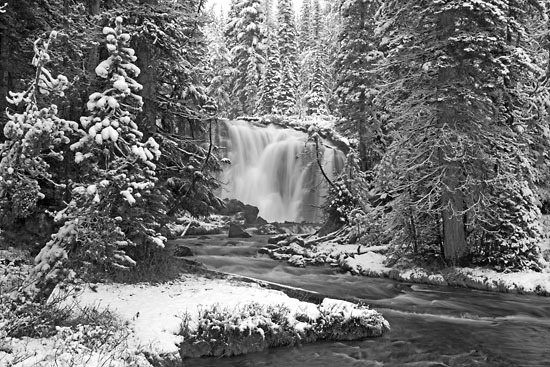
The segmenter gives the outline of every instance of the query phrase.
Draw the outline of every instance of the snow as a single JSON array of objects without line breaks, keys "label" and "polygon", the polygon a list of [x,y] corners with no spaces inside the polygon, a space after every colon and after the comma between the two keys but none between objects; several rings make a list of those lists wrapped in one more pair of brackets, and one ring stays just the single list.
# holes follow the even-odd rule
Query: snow
[{"label": "snow", "polygon": [[550,269],[546,268],[543,272],[528,271],[522,272],[500,273],[490,269],[482,268],[457,268],[456,270],[458,273],[466,275],[472,279],[490,283],[496,286],[503,286],[507,289],[516,289],[519,291],[531,293],[538,293],[542,291],[550,292]]},{"label": "snow", "polygon": [[[302,333],[312,327],[303,319],[316,320],[325,315],[345,321],[351,318],[357,318],[366,325],[379,315],[376,311],[339,300],[325,299],[320,306],[288,297],[284,292],[264,288],[254,283],[243,283],[228,279],[209,279],[194,275],[185,275],[177,280],[160,284],[98,284],[87,286],[79,293],[67,298],[58,288],[51,297],[62,297],[64,305],[70,307],[76,315],[92,307],[100,311],[108,309],[124,327],[117,328],[117,341],[112,345],[93,346],[94,334],[103,332],[99,326],[79,325],[75,328],[59,327],[55,336],[50,338],[0,338],[0,366],[7,365],[20,367],[43,366],[96,366],[107,365],[115,367],[128,365],[128,361],[134,361],[132,365],[149,366],[143,357],[143,352],[159,355],[177,356],[179,351],[178,344],[184,340],[179,334],[183,319],[187,320],[191,329],[198,325],[199,313],[203,310],[218,306],[230,310],[245,310],[247,306],[254,304],[260,309],[277,308],[288,309],[287,321],[296,331]],[[262,315],[254,313],[242,320],[239,329],[256,329],[254,325],[264,319]]]},{"label": "snow", "polygon": [[354,269],[356,269],[357,273],[361,273],[363,271],[368,271],[372,275],[376,274],[377,276],[381,276],[392,269],[384,265],[385,259],[386,261],[386,256],[379,253],[369,251],[360,255],[356,255],[347,259],[347,264]]},{"label": "snow", "polygon": [[[179,352],[177,344],[183,341],[182,337],[177,335],[184,317],[188,317],[192,326],[197,323],[200,309],[216,305],[237,309],[247,304],[255,302],[263,306],[279,306],[286,307],[291,311],[291,315],[300,314],[312,319],[320,317],[319,309],[316,305],[291,298],[282,292],[262,288],[258,285],[238,283],[230,280],[210,279],[189,275],[179,280],[163,284],[152,285],[148,284],[125,285],[119,284],[98,284],[92,291],[89,287],[74,300],[77,307],[93,306],[101,308],[107,308],[116,314],[123,322],[127,322],[133,333],[128,340],[129,346],[135,348],[146,347],[147,351],[159,354]],[[345,310],[347,316],[352,314],[353,303],[340,303],[337,311],[341,313]],[[295,321],[295,328],[299,329],[304,326]],[[325,307],[327,310],[336,303],[327,303]],[[368,312],[377,313],[372,310],[363,310]]]}]

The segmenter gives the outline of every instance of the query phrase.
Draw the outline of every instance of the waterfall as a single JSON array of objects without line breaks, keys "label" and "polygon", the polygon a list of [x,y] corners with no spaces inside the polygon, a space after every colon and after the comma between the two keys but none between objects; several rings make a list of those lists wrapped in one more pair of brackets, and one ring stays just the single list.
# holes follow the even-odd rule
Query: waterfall
[{"label": "waterfall", "polygon": [[[322,219],[320,207],[326,194],[328,185],[323,178],[316,161],[315,146],[311,143],[307,143],[307,134],[291,129],[280,128],[272,125],[266,127],[254,125],[244,121],[226,121],[227,133],[225,143],[231,164],[224,172],[222,181],[226,184],[222,193],[222,198],[233,198],[259,208],[259,215],[270,222],[290,221],[295,222],[318,222]],[[333,178],[343,167],[344,155],[341,151],[331,147],[325,142],[323,146],[323,169],[329,178]]]}]

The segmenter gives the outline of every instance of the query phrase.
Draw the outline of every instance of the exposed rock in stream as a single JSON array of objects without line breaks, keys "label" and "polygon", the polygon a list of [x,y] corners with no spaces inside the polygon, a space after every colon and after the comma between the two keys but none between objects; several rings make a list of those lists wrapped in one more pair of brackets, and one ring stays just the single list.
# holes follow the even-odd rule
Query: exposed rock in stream
[{"label": "exposed rock in stream", "polygon": [[247,232],[239,225],[235,223],[230,223],[229,228],[228,238],[249,238],[252,236]]}]

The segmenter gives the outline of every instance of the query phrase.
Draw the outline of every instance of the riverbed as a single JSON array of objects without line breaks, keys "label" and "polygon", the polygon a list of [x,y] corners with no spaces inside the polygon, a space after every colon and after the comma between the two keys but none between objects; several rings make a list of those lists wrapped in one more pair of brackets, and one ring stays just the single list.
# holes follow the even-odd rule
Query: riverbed
[{"label": "riverbed", "polygon": [[277,348],[265,352],[230,358],[192,360],[184,363],[189,366],[282,366],[286,367],[355,366],[550,366],[550,298],[526,295],[496,293],[459,288],[401,283],[386,279],[360,277],[342,273],[337,269],[328,266],[300,268],[295,268],[257,253],[258,249],[266,244],[267,236],[257,236],[244,240],[228,239],[222,235],[205,238],[187,238],[176,241],[187,246],[195,253],[193,259],[206,265],[209,269],[251,277],[314,291],[330,296],[354,300],[368,304],[382,313],[391,325],[392,331],[383,337],[354,342],[323,343],[290,348]]}]

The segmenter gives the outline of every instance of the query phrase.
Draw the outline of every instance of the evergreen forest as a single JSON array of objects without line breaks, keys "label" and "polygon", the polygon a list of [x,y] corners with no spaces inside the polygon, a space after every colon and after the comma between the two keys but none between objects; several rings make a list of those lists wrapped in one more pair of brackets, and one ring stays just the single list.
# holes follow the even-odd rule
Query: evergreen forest
[{"label": "evergreen forest", "polygon": [[225,204],[219,197],[220,173],[229,163],[214,136],[221,120],[241,118],[312,122],[307,134],[315,141],[324,133],[314,121],[333,120],[333,132],[347,141],[345,169],[330,184],[323,226],[326,233],[353,227],[345,241],[389,246],[393,261],[405,258],[437,266],[484,266],[501,272],[541,270],[542,219],[550,207],[548,144],[550,140],[549,50],[550,2],[543,0],[426,0],[304,0],[296,13],[291,0],[232,0],[227,13],[217,11],[203,0],[8,0],[0,9],[0,101],[2,133],[0,149],[0,219],[3,241],[29,250],[36,259],[25,293],[35,300],[45,300],[60,281],[82,278],[95,279],[118,271],[131,271],[166,246],[162,228],[183,214],[203,218],[218,212]]}]

